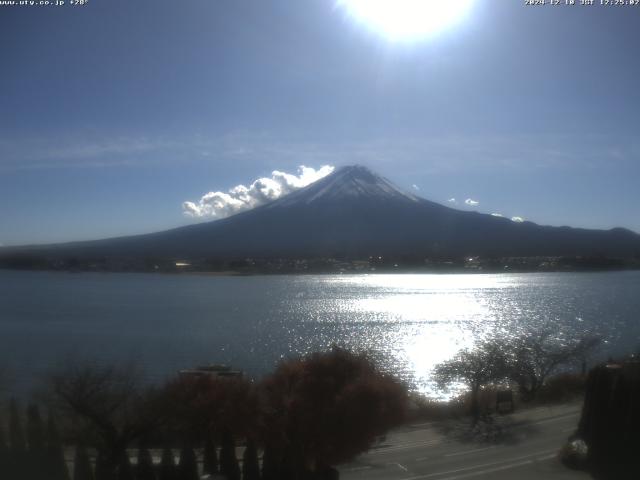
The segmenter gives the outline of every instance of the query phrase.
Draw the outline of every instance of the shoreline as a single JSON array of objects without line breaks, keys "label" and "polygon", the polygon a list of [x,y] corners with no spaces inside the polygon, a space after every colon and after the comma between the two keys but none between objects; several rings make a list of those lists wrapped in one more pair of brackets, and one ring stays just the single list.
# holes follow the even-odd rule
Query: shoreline
[{"label": "shoreline", "polygon": [[211,276],[218,277],[274,276],[307,276],[364,275],[481,275],[514,274],[559,273],[605,273],[636,272],[640,271],[640,265],[617,268],[585,268],[563,269],[509,269],[505,270],[493,269],[403,269],[343,270],[324,270],[310,271],[288,270],[193,270],[186,269],[166,270],[124,269],[89,269],[41,268],[14,268],[0,266],[0,272],[42,272],[75,274],[88,273],[119,274],[128,273],[135,274]]}]

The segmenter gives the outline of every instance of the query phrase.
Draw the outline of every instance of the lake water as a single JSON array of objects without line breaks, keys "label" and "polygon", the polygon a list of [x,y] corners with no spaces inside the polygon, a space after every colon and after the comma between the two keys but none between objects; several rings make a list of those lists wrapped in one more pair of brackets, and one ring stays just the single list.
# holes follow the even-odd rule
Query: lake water
[{"label": "lake water", "polygon": [[0,367],[4,366],[6,380],[16,392],[30,389],[42,375],[61,362],[88,360],[103,362],[136,361],[150,379],[162,378],[180,369],[208,363],[228,363],[257,377],[270,371],[280,359],[328,348],[333,344],[374,352],[385,367],[411,381],[422,391],[434,393],[428,377],[431,368],[480,336],[497,334],[508,336],[531,326],[543,326],[568,335],[599,334],[608,340],[600,355],[628,353],[640,346],[640,272],[418,275],[337,275],[229,277],[198,275],[52,273],[0,271]]}]

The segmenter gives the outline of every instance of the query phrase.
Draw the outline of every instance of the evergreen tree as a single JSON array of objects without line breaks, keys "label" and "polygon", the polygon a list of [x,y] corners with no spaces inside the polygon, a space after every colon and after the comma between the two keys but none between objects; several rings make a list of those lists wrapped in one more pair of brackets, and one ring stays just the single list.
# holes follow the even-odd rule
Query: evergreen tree
[{"label": "evergreen tree", "polygon": [[165,448],[162,453],[161,462],[158,476],[159,480],[177,480],[177,475],[174,457],[172,450],[169,448]]},{"label": "evergreen tree", "polygon": [[93,473],[90,461],[88,454],[86,450],[83,446],[80,445],[76,447],[74,462],[74,467],[73,480],[94,480]]},{"label": "evergreen tree", "polygon": [[28,453],[27,457],[28,461],[28,473],[34,478],[41,478],[49,474],[46,462],[45,430],[44,425],[37,406],[32,404],[27,407],[27,418],[26,429],[28,449]]},{"label": "evergreen tree", "polygon": [[279,473],[278,480],[296,480],[301,477],[305,473],[299,464],[299,460],[296,459],[295,455],[292,455],[290,451],[286,451],[284,455],[281,457],[278,468],[279,468]]},{"label": "evergreen tree", "polygon": [[8,473],[9,463],[8,465],[9,457],[9,450],[6,442],[5,435],[2,423],[0,420],[0,478],[4,478]]},{"label": "evergreen tree", "polygon": [[279,470],[275,452],[273,448],[268,445],[264,447],[262,466],[262,480],[279,480]]},{"label": "evergreen tree", "polygon": [[179,480],[199,480],[197,461],[194,450],[189,447],[184,447],[181,451],[180,458],[180,462],[178,468],[178,476]]},{"label": "evergreen tree", "polygon": [[9,436],[9,472],[8,478],[15,480],[20,480],[24,479],[27,473],[28,463],[26,460],[26,451],[25,438],[20,417],[19,409],[16,400],[12,399],[10,403]]},{"label": "evergreen tree", "polygon": [[95,464],[95,480],[115,480],[114,472],[111,470],[110,465],[105,459],[105,455],[99,449],[98,451]]},{"label": "evergreen tree", "polygon": [[25,438],[20,417],[19,410],[16,400],[12,399],[10,403],[10,421],[9,428],[10,448],[13,455],[23,455],[26,451]]},{"label": "evergreen tree", "polygon": [[117,480],[135,480],[132,467],[130,461],[129,455],[125,452],[121,457],[118,468]]},{"label": "evergreen tree", "polygon": [[48,478],[51,480],[69,480],[69,474],[64,454],[64,449],[55,420],[51,411],[48,413],[46,437],[46,463],[48,471]]},{"label": "evergreen tree", "polygon": [[260,473],[257,448],[254,441],[248,438],[245,451],[244,452],[243,459],[242,480],[260,480]]},{"label": "evergreen tree", "polygon": [[39,455],[43,455],[45,450],[45,432],[44,425],[37,406],[32,404],[27,407],[27,440],[29,451],[32,453],[36,453]]},{"label": "evergreen tree", "polygon": [[208,435],[205,441],[203,457],[203,474],[213,474],[218,472],[218,461],[215,443],[212,436]]},{"label": "evergreen tree", "polygon": [[140,447],[138,451],[138,458],[136,472],[136,480],[156,480],[152,457],[148,449],[144,447]]},{"label": "evergreen tree", "polygon": [[240,470],[236,456],[235,447],[233,436],[229,430],[225,429],[222,436],[222,441],[220,455],[220,472],[226,476],[228,480],[240,480]]}]

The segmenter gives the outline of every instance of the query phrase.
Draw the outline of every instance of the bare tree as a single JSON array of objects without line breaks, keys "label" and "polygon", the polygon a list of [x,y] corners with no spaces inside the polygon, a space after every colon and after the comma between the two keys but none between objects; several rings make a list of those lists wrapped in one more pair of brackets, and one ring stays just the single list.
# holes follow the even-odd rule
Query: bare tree
[{"label": "bare tree", "polygon": [[534,398],[549,376],[572,364],[581,363],[585,365],[589,356],[601,344],[601,338],[594,336],[586,336],[573,340],[565,340],[560,336],[549,329],[545,329],[539,332],[529,332],[516,338],[507,346],[511,359],[511,367],[510,378],[517,384],[521,397],[526,401]]},{"label": "bare tree", "polygon": [[479,392],[484,386],[509,381],[517,383],[521,397],[525,400],[532,399],[550,376],[572,363],[585,362],[587,358],[600,343],[599,337],[588,336],[570,341],[564,341],[560,336],[551,334],[551,329],[538,332],[530,331],[508,340],[492,339],[479,342],[474,348],[461,350],[451,359],[436,366],[434,376],[438,384],[443,387],[459,382],[466,384],[471,391],[471,413],[475,423],[479,417]]},{"label": "bare tree", "polygon": [[454,383],[459,382],[466,384],[471,392],[471,412],[474,423],[478,421],[480,415],[479,400],[479,393],[482,387],[505,380],[509,375],[509,359],[506,353],[505,344],[499,340],[487,340],[479,343],[472,349],[464,349],[460,351],[451,359],[436,366],[434,370],[434,377],[438,385],[445,388]]},{"label": "bare tree", "polygon": [[143,387],[138,377],[131,368],[118,368],[84,364],[80,366],[72,366],[51,375],[51,384],[54,397],[57,401],[59,410],[69,418],[76,437],[84,443],[93,445],[98,449],[104,470],[107,474],[113,475],[124,456],[129,445],[155,429],[162,420],[157,407],[157,396],[153,389]]}]

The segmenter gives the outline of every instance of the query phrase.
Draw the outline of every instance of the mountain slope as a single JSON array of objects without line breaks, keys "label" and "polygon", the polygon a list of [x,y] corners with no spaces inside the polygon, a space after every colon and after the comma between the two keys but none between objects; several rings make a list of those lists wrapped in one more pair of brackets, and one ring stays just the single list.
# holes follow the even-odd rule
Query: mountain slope
[{"label": "mountain slope", "polygon": [[29,252],[52,256],[149,257],[156,256],[177,258],[226,257],[311,257],[343,255],[353,257],[366,257],[370,255],[480,255],[487,256],[588,255],[601,254],[611,256],[628,257],[640,254],[640,236],[626,229],[594,230],[540,226],[530,222],[516,223],[504,218],[452,209],[402,191],[387,180],[360,166],[345,167],[306,187],[263,206],[224,219],[146,235],[30,248]]}]

